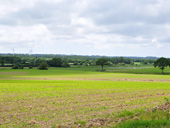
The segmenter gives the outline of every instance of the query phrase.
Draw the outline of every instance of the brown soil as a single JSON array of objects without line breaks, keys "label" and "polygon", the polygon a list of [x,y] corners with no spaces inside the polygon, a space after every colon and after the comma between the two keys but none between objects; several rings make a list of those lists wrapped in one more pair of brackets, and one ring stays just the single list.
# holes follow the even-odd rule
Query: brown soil
[{"label": "brown soil", "polygon": [[160,106],[153,108],[156,110],[170,110],[170,103],[165,103],[167,104],[161,105]]},{"label": "brown soil", "polygon": [[5,75],[26,75],[28,73],[24,72],[16,71],[18,72],[0,72],[0,74]]},{"label": "brown soil", "polygon": [[[11,79],[22,80],[78,80],[93,81],[137,81],[141,82],[139,81],[146,82],[170,82],[170,79],[153,79],[141,78],[143,79],[139,78],[83,78],[67,77],[14,77]],[[3,79],[8,79],[6,78],[5,78]]]}]

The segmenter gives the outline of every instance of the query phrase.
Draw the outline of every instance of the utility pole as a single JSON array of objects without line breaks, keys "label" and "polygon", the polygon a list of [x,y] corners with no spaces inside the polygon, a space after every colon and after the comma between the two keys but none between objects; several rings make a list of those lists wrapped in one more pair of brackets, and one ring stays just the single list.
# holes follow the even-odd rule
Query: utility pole
[{"label": "utility pole", "polygon": [[33,51],[31,48],[29,51],[29,55],[31,55]]},{"label": "utility pole", "polygon": [[13,54],[14,57],[15,49],[16,48],[12,48]]}]

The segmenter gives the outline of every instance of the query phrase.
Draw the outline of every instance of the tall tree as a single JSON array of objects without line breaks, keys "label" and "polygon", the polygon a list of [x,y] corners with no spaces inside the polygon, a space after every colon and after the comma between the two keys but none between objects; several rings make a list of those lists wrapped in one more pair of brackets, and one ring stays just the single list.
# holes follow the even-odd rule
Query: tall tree
[{"label": "tall tree", "polygon": [[104,58],[100,58],[96,61],[96,65],[101,65],[102,69],[101,71],[105,71],[103,69],[104,65],[106,65],[107,61],[107,59],[103,57]]},{"label": "tall tree", "polygon": [[164,72],[163,71],[165,68],[166,67],[169,65],[168,62],[169,61],[165,58],[162,57],[160,58],[156,61],[154,63],[154,67],[159,67],[162,71],[162,75]]}]

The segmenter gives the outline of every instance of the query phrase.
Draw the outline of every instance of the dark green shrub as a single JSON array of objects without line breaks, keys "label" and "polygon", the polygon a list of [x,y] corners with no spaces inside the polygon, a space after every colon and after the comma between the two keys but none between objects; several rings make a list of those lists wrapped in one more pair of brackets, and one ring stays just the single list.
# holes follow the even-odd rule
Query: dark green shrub
[{"label": "dark green shrub", "polygon": [[33,67],[31,66],[29,66],[29,69],[33,69]]},{"label": "dark green shrub", "polygon": [[38,67],[39,70],[48,70],[49,67],[47,63],[46,62],[42,62]]},{"label": "dark green shrub", "polygon": [[13,66],[12,69],[19,69],[20,67],[20,66],[16,64],[16,65]]},{"label": "dark green shrub", "polygon": [[65,67],[70,67],[70,64],[66,61],[64,62],[63,62],[62,66]]},{"label": "dark green shrub", "polygon": [[24,67],[25,66],[21,65],[20,64],[19,69],[24,69]]}]

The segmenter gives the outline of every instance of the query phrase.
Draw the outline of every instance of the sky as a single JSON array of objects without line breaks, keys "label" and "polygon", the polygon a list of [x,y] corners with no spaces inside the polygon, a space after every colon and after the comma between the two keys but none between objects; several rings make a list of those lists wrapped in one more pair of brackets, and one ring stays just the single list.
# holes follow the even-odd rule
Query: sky
[{"label": "sky", "polygon": [[28,53],[32,50],[31,54],[46,54],[89,55],[123,56],[145,56],[170,57],[170,0],[0,0],[0,53],[13,53],[13,48],[15,53]]}]

